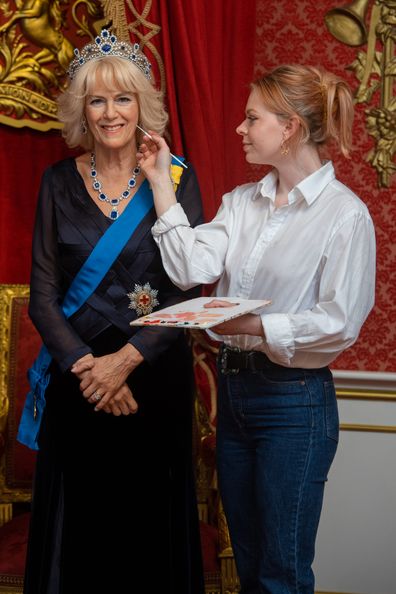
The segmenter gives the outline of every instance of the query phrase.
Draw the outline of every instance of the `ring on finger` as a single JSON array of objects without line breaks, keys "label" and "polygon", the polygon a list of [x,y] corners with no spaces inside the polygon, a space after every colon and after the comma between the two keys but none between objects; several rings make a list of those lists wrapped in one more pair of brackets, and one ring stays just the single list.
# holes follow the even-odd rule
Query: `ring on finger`
[{"label": "ring on finger", "polygon": [[99,402],[101,400],[102,396],[103,395],[101,395],[96,391],[92,394],[91,398],[96,402]]}]

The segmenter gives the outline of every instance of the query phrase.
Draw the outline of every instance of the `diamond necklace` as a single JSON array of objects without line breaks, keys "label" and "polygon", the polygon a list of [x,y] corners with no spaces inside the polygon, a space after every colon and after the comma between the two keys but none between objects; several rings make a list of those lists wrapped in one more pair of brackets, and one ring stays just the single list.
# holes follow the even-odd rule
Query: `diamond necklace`
[{"label": "diamond necklace", "polygon": [[113,198],[108,198],[102,188],[102,183],[97,179],[96,162],[95,153],[91,152],[91,170],[90,174],[93,181],[92,186],[94,190],[98,192],[98,197],[101,202],[105,202],[111,205],[110,213],[107,215],[110,219],[115,220],[119,217],[118,206],[121,201],[126,199],[131,196],[130,190],[136,186],[136,178],[140,173],[140,167],[136,166],[133,170],[131,178],[128,181],[127,189],[123,191],[119,197]]}]

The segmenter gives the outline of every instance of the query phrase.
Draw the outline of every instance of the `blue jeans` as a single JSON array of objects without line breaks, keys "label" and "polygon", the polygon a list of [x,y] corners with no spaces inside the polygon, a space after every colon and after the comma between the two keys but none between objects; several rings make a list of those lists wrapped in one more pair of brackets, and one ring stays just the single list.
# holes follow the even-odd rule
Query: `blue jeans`
[{"label": "blue jeans", "polygon": [[339,424],[335,392],[331,372],[326,368],[310,370],[287,368],[274,364],[268,358],[265,370],[255,371],[242,370],[235,374],[223,375],[219,370],[218,387],[217,459],[220,491],[227,520],[241,587],[241,594],[314,594],[314,577],[311,566],[313,561],[316,535],[322,506],[324,487],[329,469],[337,448]]}]

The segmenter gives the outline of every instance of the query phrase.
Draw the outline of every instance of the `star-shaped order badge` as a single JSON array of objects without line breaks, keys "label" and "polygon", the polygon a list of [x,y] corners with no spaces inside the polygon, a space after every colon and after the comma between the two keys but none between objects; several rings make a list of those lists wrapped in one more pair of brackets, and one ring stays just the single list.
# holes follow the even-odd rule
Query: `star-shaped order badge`
[{"label": "star-shaped order badge", "polygon": [[157,299],[158,290],[152,289],[149,283],[145,283],[144,285],[135,284],[133,292],[127,294],[130,300],[129,308],[136,310],[138,316],[142,315],[146,315],[152,312],[154,307],[160,303]]}]

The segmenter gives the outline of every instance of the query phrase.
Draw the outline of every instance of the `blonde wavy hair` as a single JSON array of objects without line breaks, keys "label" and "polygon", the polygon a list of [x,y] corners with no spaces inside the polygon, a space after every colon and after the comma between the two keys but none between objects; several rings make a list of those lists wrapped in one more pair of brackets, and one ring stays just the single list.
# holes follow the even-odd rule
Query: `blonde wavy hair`
[{"label": "blonde wavy hair", "polygon": [[[93,137],[89,130],[84,134],[82,125],[84,114],[86,97],[92,93],[95,85],[96,75],[100,73],[104,85],[110,90],[118,89],[122,92],[135,93],[139,107],[139,125],[146,130],[154,130],[161,135],[164,133],[168,120],[163,101],[163,96],[134,64],[122,58],[115,56],[108,56],[88,62],[80,68],[66,90],[57,98],[58,108],[58,118],[63,124],[62,135],[70,148],[80,146],[87,150],[93,150]],[[137,130],[137,142],[140,143],[142,133]]]},{"label": "blonde wavy hair", "polygon": [[278,116],[281,121],[286,121],[296,115],[300,123],[299,131],[290,141],[291,147],[295,149],[301,144],[311,142],[319,146],[326,145],[332,141],[336,143],[345,157],[349,157],[352,144],[352,129],[354,110],[352,92],[346,81],[334,74],[318,67],[297,65],[282,65],[252,83],[251,88],[259,91],[267,109]]}]

